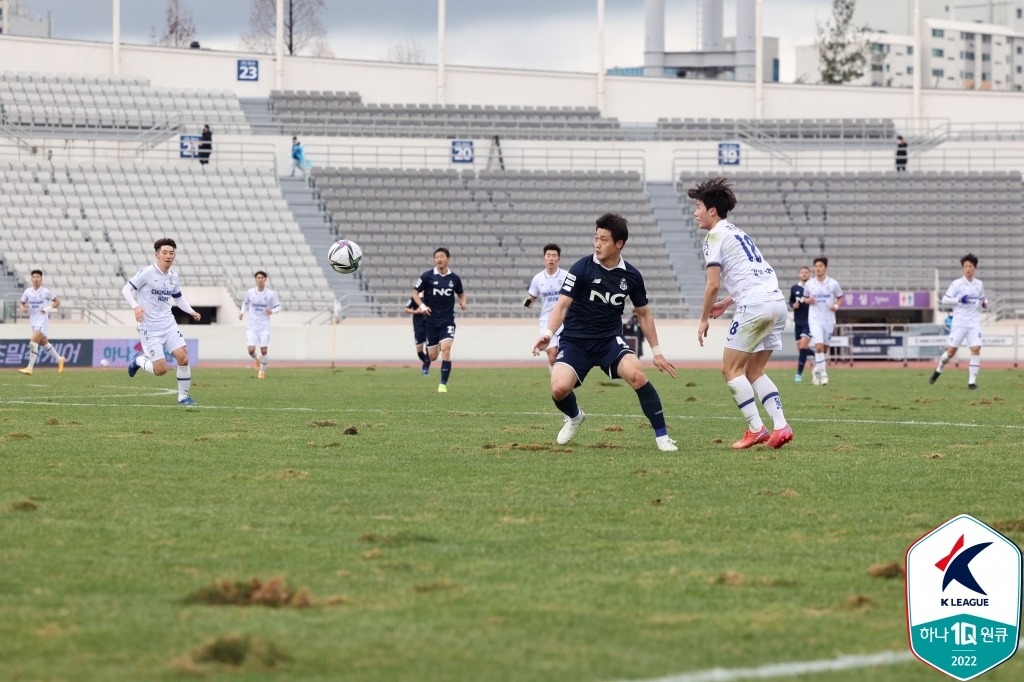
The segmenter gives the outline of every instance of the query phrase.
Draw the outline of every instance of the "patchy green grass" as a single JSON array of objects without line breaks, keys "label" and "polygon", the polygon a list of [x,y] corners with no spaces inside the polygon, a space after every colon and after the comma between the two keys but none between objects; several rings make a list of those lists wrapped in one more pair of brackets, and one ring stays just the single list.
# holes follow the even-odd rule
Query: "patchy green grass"
[{"label": "patchy green grass", "polygon": [[[572,445],[553,443],[562,420],[551,404],[546,370],[461,370],[456,362],[448,395],[415,369],[273,369],[259,382],[250,371],[196,369],[195,410],[174,406],[173,379],[95,371],[0,373],[0,680],[170,680],[188,676],[235,680],[545,680],[598,682],[906,649],[903,582],[897,568],[907,547],[924,532],[958,513],[970,513],[1023,540],[1024,379],[1016,371],[982,371],[980,391],[968,392],[956,370],[929,387],[926,370],[832,370],[830,387],[792,384],[790,371],[774,373],[797,439],[781,451],[730,449],[744,425],[718,372],[685,370],[675,381],[653,374],[680,452],[659,453],[632,392],[592,379],[578,394],[589,416]],[[239,605],[236,598],[192,600],[219,585],[229,595],[257,575],[308,591],[304,607]],[[823,680],[927,680],[941,677],[918,662],[801,678]],[[1024,679],[1024,659],[1013,659],[985,679]]]}]

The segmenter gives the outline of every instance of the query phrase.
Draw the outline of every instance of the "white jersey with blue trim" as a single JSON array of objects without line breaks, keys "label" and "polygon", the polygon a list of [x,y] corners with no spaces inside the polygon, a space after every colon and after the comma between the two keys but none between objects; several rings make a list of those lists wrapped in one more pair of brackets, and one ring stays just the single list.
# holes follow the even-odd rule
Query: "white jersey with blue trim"
[{"label": "white jersey with blue trim", "polygon": [[141,270],[128,281],[136,293],[139,305],[143,308],[144,318],[138,329],[146,331],[162,331],[176,325],[172,311],[172,299],[181,298],[180,278],[174,271],[169,269],[166,273],[162,272],[155,263]]},{"label": "white jersey with blue trim", "polygon": [[270,316],[265,313],[268,309],[275,313],[280,312],[281,305],[276,292],[266,287],[262,292],[255,287],[247,291],[241,307],[241,312],[245,313],[248,309],[249,315],[246,328],[256,331],[264,331],[270,328]]},{"label": "white jersey with blue trim", "polygon": [[30,326],[38,326],[47,324],[48,320],[47,313],[42,310],[56,298],[49,289],[41,286],[38,290],[30,287],[24,290],[20,300],[24,304],[29,308],[30,320]]},{"label": "white jersey with blue trim", "polygon": [[748,305],[778,300],[785,300],[774,270],[758,250],[749,236],[739,228],[725,220],[721,220],[706,236],[703,247],[707,267],[720,266],[722,282],[737,306]]},{"label": "white jersey with blue trim", "polygon": [[[982,281],[978,278],[968,281],[964,276],[950,284],[942,300],[944,304],[951,304],[953,309],[953,318],[952,327],[980,328],[979,310],[986,297]],[[965,296],[969,299],[965,304],[960,301]]]},{"label": "white jersey with blue trim", "polygon": [[529,295],[543,302],[540,310],[539,322],[541,329],[545,329],[552,311],[560,296],[560,290],[568,273],[566,270],[559,268],[554,275],[548,275],[546,270],[541,272],[534,276],[528,290]]},{"label": "white jersey with blue trim", "polygon": [[815,302],[809,307],[809,325],[836,325],[836,313],[830,309],[844,294],[838,282],[827,275],[824,281],[819,281],[815,276],[804,285],[804,297],[813,297]]}]

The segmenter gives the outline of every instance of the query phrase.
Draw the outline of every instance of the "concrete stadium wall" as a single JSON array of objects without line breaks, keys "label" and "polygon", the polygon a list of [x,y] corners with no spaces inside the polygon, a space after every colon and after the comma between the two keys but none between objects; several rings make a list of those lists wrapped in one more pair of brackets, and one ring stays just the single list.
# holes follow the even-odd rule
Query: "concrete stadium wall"
[{"label": "concrete stadium wall", "polygon": [[[276,87],[274,59],[271,55],[122,45],[121,75],[148,77],[154,86],[232,90],[242,97],[265,97]],[[652,122],[660,117],[744,118],[754,116],[753,85],[741,83],[632,77],[607,77],[605,114],[627,122]],[[432,103],[436,101],[436,70],[433,66],[287,56],[284,65],[284,90],[359,90],[365,101],[385,103]],[[596,106],[596,77],[592,74],[448,66],[447,103],[548,106]],[[903,118],[912,116],[912,92],[908,89],[782,84],[765,84],[764,117],[769,118]],[[111,75],[113,68],[110,43],[0,36],[0,64],[4,70]],[[923,115],[965,122],[1017,121],[1024,101],[1024,93],[923,91]],[[260,59],[260,81],[237,82],[237,59]]]}]

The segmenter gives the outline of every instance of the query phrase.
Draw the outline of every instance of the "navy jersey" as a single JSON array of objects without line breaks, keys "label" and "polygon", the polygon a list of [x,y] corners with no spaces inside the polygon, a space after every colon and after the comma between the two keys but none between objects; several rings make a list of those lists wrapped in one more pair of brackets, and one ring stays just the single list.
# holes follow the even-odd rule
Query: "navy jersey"
[{"label": "navy jersey", "polygon": [[414,311],[418,310],[418,306],[415,303],[411,296],[405,307],[407,310]]},{"label": "navy jersey", "polygon": [[422,302],[431,309],[431,318],[440,319],[454,318],[454,312],[456,297],[464,293],[461,278],[450,270],[446,275],[439,275],[436,268],[423,273],[414,287],[419,294]]},{"label": "navy jersey", "polygon": [[803,285],[797,284],[791,287],[791,292],[789,301],[791,308],[796,302],[800,302],[800,306],[794,309],[794,323],[797,325],[808,325],[809,305],[803,302],[804,292]]},{"label": "navy jersey", "polygon": [[648,299],[643,278],[638,270],[623,260],[614,268],[607,269],[597,262],[594,256],[587,256],[572,265],[559,293],[574,299],[565,316],[562,338],[573,339],[602,339],[622,335],[622,317],[627,296],[636,308],[648,305]]}]

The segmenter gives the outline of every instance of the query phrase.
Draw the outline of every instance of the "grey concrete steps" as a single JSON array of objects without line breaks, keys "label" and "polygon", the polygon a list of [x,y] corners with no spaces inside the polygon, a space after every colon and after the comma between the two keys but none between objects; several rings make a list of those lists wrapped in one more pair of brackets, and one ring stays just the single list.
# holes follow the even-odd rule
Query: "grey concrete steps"
[{"label": "grey concrete steps", "polygon": [[682,204],[672,182],[647,182],[647,190],[662,238],[665,242],[667,254],[682,295],[685,299],[688,316],[695,317],[699,315],[705,286],[705,275],[702,256],[700,252],[701,236],[692,217]]},{"label": "grey concrete steps", "polygon": [[247,123],[251,126],[253,134],[277,135],[281,133],[280,126],[272,122],[272,117],[269,98],[239,98],[241,108],[246,118]]}]

